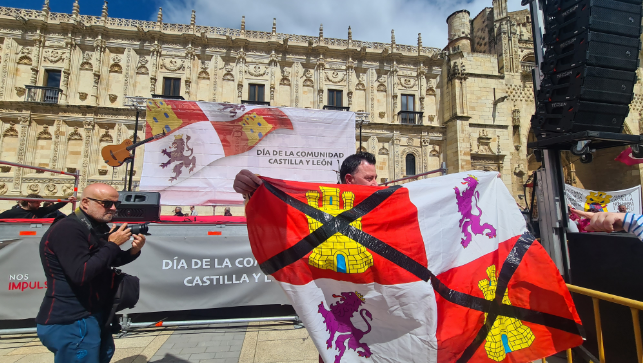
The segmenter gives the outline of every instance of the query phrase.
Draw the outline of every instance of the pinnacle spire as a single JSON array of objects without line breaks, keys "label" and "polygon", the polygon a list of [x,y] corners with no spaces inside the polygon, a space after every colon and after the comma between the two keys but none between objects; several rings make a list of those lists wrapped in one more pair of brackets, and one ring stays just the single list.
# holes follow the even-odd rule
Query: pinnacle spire
[{"label": "pinnacle spire", "polygon": [[244,31],[245,31],[245,16],[242,16],[241,25],[241,30]]},{"label": "pinnacle spire", "polygon": [[50,8],[49,4],[50,2],[49,0],[45,0],[43,5],[42,12],[50,13],[48,12],[50,12]]},{"label": "pinnacle spire", "polygon": [[75,0],[73,6],[72,15],[75,19],[76,18],[79,16],[79,4],[78,0]]},{"label": "pinnacle spire", "polygon": [[395,45],[396,41],[395,40],[395,36],[394,29],[392,29],[391,32],[391,44],[394,45]]},{"label": "pinnacle spire", "polygon": [[157,16],[157,23],[159,23],[159,24],[163,22],[163,18],[162,9],[160,6],[159,9]]},{"label": "pinnacle spire", "polygon": [[106,1],[104,1],[104,4],[102,10],[101,16],[103,19],[107,19],[108,15],[108,2]]},{"label": "pinnacle spire", "polygon": [[418,47],[421,48],[422,46],[422,38],[421,33],[418,33]]},{"label": "pinnacle spire", "polygon": [[352,41],[352,33],[351,26],[349,26],[348,29],[348,40],[351,41]]},{"label": "pinnacle spire", "polygon": [[195,25],[195,21],[196,17],[195,10],[192,10],[191,16],[191,20],[190,23],[191,27],[194,27]]},{"label": "pinnacle spire", "polygon": [[323,24],[320,24],[319,31],[319,37],[322,41],[324,37],[323,32]]},{"label": "pinnacle spire", "polygon": [[276,18],[273,18],[272,33],[272,35],[276,35]]}]

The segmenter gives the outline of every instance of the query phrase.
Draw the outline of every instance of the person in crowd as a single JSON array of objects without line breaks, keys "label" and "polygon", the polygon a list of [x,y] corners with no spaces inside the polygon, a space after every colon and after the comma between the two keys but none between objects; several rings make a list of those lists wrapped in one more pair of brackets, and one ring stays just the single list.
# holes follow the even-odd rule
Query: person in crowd
[{"label": "person in crowd", "polygon": [[195,206],[190,206],[190,216],[198,216],[198,212],[196,211]]},{"label": "person in crowd", "polygon": [[618,206],[618,212],[621,213],[626,213],[628,212],[627,209],[626,205],[622,204]]},{"label": "person in crowd", "polygon": [[224,216],[233,216],[231,212],[231,208],[229,207],[225,207],[224,212]]},{"label": "person in crowd", "polygon": [[[376,160],[373,154],[366,152],[361,152],[348,156],[344,161],[340,169],[340,180],[342,184],[352,184],[373,186],[377,186],[377,174],[375,166]],[[233,188],[236,192],[250,197],[254,192],[262,183],[261,179],[249,170],[244,169],[237,174],[234,181]]]},{"label": "person in crowd", "polygon": [[[74,202],[78,199],[74,196],[70,196],[67,201],[53,204],[46,207],[41,207],[42,201],[33,201],[21,200],[19,204],[19,208],[12,208],[1,213],[0,214],[0,219],[24,219],[45,218],[49,214],[60,209],[70,202]],[[28,198],[42,198],[39,194],[30,194],[25,197]]]},{"label": "person in crowd", "polygon": [[[54,224],[44,235],[40,243],[40,257],[47,281],[47,289],[36,319],[38,336],[43,345],[53,352],[55,362],[93,362],[108,363],[114,354],[115,347],[110,329],[106,328],[106,320],[111,308],[111,297],[114,293],[112,285],[114,274],[112,268],[127,264],[137,259],[145,242],[145,235],[133,235],[125,222],[117,229],[115,225],[110,229],[107,223],[111,221],[117,211],[119,194],[112,186],[98,183],[87,186],[82,193],[79,209],[67,217]],[[132,237],[131,249],[124,251],[120,247]]]},{"label": "person in crowd", "polygon": [[643,241],[643,215],[632,213],[597,212],[587,212],[573,209],[572,212],[578,216],[583,217],[589,220],[589,224],[586,228],[587,231],[602,232],[613,232],[624,231],[633,234]]},{"label": "person in crowd", "polygon": [[186,215],[183,213],[182,212],[182,208],[180,207],[175,207],[174,216],[178,216],[181,217]]},{"label": "person in crowd", "polygon": [[[58,210],[56,210],[46,215],[45,218],[58,218],[66,216],[61,212]],[[53,202],[44,202],[42,206],[43,208],[47,208],[54,204]]]}]

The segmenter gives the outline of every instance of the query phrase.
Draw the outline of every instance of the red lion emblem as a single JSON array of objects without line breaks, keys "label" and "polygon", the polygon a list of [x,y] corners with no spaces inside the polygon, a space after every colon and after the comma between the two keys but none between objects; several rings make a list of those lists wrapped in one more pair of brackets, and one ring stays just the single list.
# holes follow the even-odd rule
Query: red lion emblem
[{"label": "red lion emblem", "polygon": [[[188,172],[192,172],[196,165],[196,158],[194,155],[193,157],[194,149],[189,147],[188,143],[191,138],[188,134],[184,142],[183,135],[175,135],[175,139],[172,144],[170,150],[164,149],[160,151],[170,159],[167,162],[160,164],[161,168],[165,168],[173,163],[177,163],[173,168],[174,176],[169,179],[170,182],[177,180],[182,173],[183,168],[189,169]],[[189,151],[189,155],[184,154],[187,149]]]}]

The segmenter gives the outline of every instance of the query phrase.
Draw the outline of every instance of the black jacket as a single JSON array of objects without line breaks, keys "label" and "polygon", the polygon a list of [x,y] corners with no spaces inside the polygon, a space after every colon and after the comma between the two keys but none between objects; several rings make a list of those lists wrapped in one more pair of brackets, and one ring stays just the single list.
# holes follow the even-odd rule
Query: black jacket
[{"label": "black jacket", "polygon": [[105,312],[109,307],[113,286],[113,273],[110,268],[124,265],[136,259],[141,254],[131,255],[129,250],[124,252],[117,244],[108,241],[106,233],[110,230],[107,224],[95,222],[87,215],[93,226],[91,233],[76,215],[72,214],[51,226],[40,241],[40,256],[47,280],[47,290],[35,322],[42,325],[60,324],[68,324],[97,312]]},{"label": "black jacket", "polygon": [[69,202],[62,202],[53,204],[48,207],[42,207],[36,210],[26,210],[20,207],[10,209],[0,213],[0,219],[22,219],[45,218],[49,214],[56,211],[65,206]]}]

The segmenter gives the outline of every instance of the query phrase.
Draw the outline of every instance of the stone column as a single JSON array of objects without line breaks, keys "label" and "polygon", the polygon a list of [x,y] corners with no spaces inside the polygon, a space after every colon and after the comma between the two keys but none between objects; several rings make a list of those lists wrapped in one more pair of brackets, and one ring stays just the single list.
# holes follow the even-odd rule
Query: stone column
[{"label": "stone column", "polygon": [[83,154],[83,160],[81,169],[80,173],[81,173],[79,184],[79,190],[83,190],[87,183],[89,171],[89,167],[91,154],[91,147],[93,139],[93,134],[95,122],[94,123],[93,117],[83,122],[84,129],[85,133],[84,137]]},{"label": "stone column", "polygon": [[[126,60],[125,62],[125,66],[123,70],[123,98],[128,95],[129,89],[129,85],[131,74],[130,70],[131,64],[131,59],[132,49],[130,48],[126,48],[125,51]],[[125,103],[125,99],[123,99],[123,103]]]},{"label": "stone column", "polygon": [[161,47],[158,42],[158,38],[155,38],[154,44],[152,45],[150,58],[151,62],[150,77],[150,90],[151,94],[156,94],[156,87],[158,68],[158,62],[160,55],[161,51]]},{"label": "stone column", "polygon": [[237,54],[237,62],[236,66],[237,66],[238,77],[237,82],[237,96],[236,100],[240,104],[243,97],[244,73],[246,56],[243,46]]},{"label": "stone column", "polygon": [[72,36],[72,32],[70,29],[66,42],[67,47],[66,52],[66,57],[62,76],[61,89],[60,104],[67,104],[69,98],[69,80],[71,72],[71,62],[75,45],[74,40]]},{"label": "stone column", "polygon": [[105,49],[105,42],[102,38],[101,34],[99,33],[98,39],[95,40],[94,45],[94,66],[93,79],[92,96],[94,105],[97,106],[99,105],[99,84],[101,76],[103,56]]},{"label": "stone column", "polygon": [[[299,107],[299,83],[300,81],[299,72],[302,67],[300,62],[295,62],[293,65],[293,76],[294,74],[293,80],[294,103],[294,107]],[[292,105],[292,100],[293,98],[291,98],[291,103]]]},{"label": "stone column", "polygon": [[30,80],[30,85],[36,85],[38,79],[38,75],[41,61],[40,62],[40,57],[42,50],[43,45],[44,47],[44,36],[41,32],[41,28],[38,28],[37,33],[34,38],[34,44],[32,56],[32,65],[31,69],[32,73]]},{"label": "stone column", "polygon": [[214,55],[212,59],[213,68],[212,73],[212,102],[216,102],[217,100],[218,82],[219,76],[218,55]]},{"label": "stone column", "polygon": [[[24,164],[26,159],[27,146],[29,130],[31,124],[31,120],[30,115],[19,117],[20,126],[19,137],[19,141],[17,157],[16,163]],[[21,193],[21,186],[22,182],[23,168],[15,167],[14,170],[14,179],[11,194],[19,195],[23,193]]]},{"label": "stone column", "polygon": [[[276,53],[274,48],[272,48],[269,61],[270,73],[270,101],[273,106],[274,106],[273,101],[274,103],[275,91],[275,72],[278,66],[277,57]],[[245,24],[244,22],[244,26],[245,28]]]},{"label": "stone column", "polygon": [[[186,74],[184,84],[185,82],[185,93],[189,101],[196,97],[192,97],[191,87],[192,83],[192,64],[194,60],[195,56],[195,51],[190,42],[189,46],[187,47],[185,56],[187,65],[186,66]],[[196,91],[194,95],[196,96]]]},{"label": "stone column", "polygon": [[324,104],[323,100],[324,92],[324,76],[325,68],[324,53],[320,51],[319,57],[316,68],[316,90],[315,105],[314,107],[319,109],[323,108]]},{"label": "stone column", "polygon": [[[62,120],[55,120],[54,125],[54,133],[52,137],[52,145],[53,143],[52,153],[50,161],[50,168],[58,171],[58,163],[60,151],[60,146],[62,129]],[[53,176],[59,175],[55,173],[51,173],[52,177]]]}]

